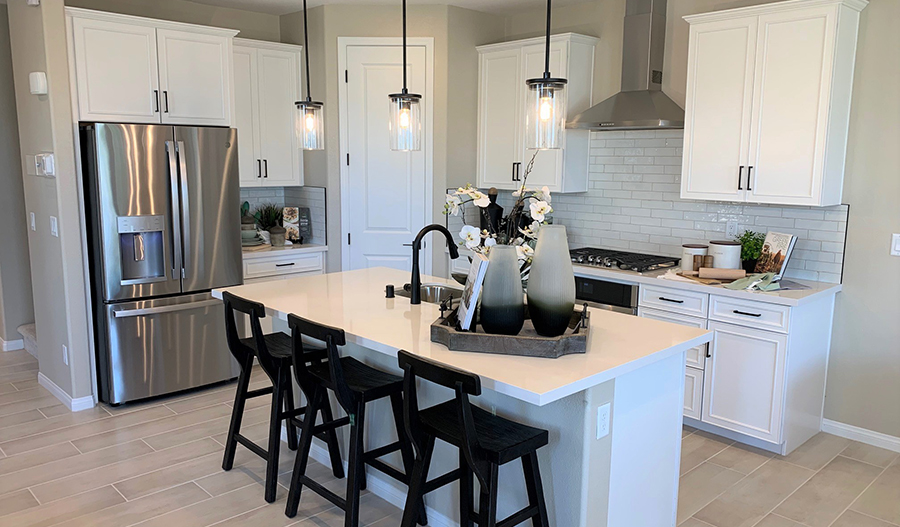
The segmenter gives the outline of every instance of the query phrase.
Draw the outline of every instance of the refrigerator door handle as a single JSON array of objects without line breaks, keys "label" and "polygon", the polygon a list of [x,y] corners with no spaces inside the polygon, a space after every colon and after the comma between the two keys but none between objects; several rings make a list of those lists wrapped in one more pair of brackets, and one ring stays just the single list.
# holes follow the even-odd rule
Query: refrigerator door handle
[{"label": "refrigerator door handle", "polygon": [[185,278],[185,270],[190,264],[188,256],[192,250],[190,233],[191,227],[189,223],[190,213],[190,200],[187,175],[187,169],[185,157],[185,145],[183,141],[177,141],[176,151],[178,152],[179,170],[181,189],[182,236],[183,251],[182,258],[182,278]]},{"label": "refrigerator door handle", "polygon": [[180,280],[183,276],[181,225],[181,213],[179,209],[179,187],[178,176],[179,172],[178,167],[176,149],[176,144],[172,141],[166,141],[165,145],[168,157],[170,181],[170,192],[173,230],[172,237],[173,256],[172,265],[172,280]]},{"label": "refrigerator door handle", "polygon": [[201,301],[172,305],[146,308],[117,310],[113,312],[115,318],[123,318],[153,315],[209,307],[223,304],[222,301],[217,299]]}]

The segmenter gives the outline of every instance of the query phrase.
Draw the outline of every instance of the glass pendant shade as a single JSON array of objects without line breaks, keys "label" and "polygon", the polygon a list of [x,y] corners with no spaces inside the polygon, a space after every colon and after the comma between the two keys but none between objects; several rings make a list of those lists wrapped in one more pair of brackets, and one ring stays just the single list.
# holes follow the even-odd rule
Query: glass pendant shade
[{"label": "glass pendant shade", "polygon": [[324,143],[323,104],[319,102],[309,101],[300,101],[296,103],[295,120],[296,129],[300,144],[300,148],[304,150],[324,150]]},{"label": "glass pendant shade", "polygon": [[562,147],[562,137],[565,126],[566,114],[566,79],[540,78],[528,80],[526,134],[526,147],[530,149],[557,149]]},{"label": "glass pendant shade", "polygon": [[421,146],[421,111],[420,104],[421,96],[417,94],[401,93],[390,95],[390,122],[389,120],[391,149],[397,151],[419,151]]}]

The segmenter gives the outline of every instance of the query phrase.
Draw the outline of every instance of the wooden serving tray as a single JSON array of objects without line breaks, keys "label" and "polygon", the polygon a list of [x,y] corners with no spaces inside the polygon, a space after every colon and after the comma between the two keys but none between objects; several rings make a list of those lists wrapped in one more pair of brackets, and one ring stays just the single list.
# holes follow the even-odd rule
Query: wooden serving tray
[{"label": "wooden serving tray", "polygon": [[459,328],[455,310],[448,317],[436,320],[431,326],[431,341],[442,344],[453,351],[463,351],[548,358],[558,358],[565,355],[586,352],[590,330],[589,313],[586,306],[575,306],[567,332],[557,337],[544,337],[537,334],[527,312],[524,327],[517,336],[487,334],[477,325],[475,331],[464,331]]}]

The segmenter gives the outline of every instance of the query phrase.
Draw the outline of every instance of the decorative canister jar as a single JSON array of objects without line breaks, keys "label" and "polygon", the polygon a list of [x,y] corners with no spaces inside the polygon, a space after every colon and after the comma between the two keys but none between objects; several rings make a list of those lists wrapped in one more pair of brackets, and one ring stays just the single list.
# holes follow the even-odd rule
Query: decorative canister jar
[{"label": "decorative canister jar", "polygon": [[713,267],[720,269],[741,269],[741,243],[736,241],[720,240],[710,241],[708,254],[713,256]]},{"label": "decorative canister jar", "polygon": [[708,253],[708,246],[701,244],[684,244],[681,261],[681,267],[683,271],[695,271],[699,270],[694,268],[693,264],[694,260],[694,256],[706,256]]},{"label": "decorative canister jar", "polygon": [[283,247],[285,244],[286,229],[280,226],[276,226],[269,229],[268,233],[269,232],[271,240],[271,245],[274,247]]}]

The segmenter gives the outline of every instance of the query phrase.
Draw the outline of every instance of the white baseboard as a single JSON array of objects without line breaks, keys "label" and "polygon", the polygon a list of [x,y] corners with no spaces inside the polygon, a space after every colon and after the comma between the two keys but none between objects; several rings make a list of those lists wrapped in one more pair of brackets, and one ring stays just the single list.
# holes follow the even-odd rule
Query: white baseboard
[{"label": "white baseboard", "polygon": [[21,339],[9,341],[0,338],[0,349],[5,352],[21,350],[24,349],[24,339]]},{"label": "white baseboard", "polygon": [[[400,488],[396,485],[403,485],[375,470],[367,470],[367,487],[369,491],[401,510],[404,509],[407,496],[406,488]],[[426,496],[426,509],[429,527],[459,527],[459,523],[449,518],[428,506]],[[310,458],[326,466],[331,466],[330,456],[327,448],[314,441],[310,451]],[[281,436],[282,441],[287,441],[287,430],[283,425]],[[348,469],[348,463],[343,461],[345,473]]]},{"label": "white baseboard", "polygon": [[74,399],[51,380],[42,373],[38,373],[38,384],[46,389],[58,399],[73,412],[77,412],[95,407],[93,396],[80,397]]},{"label": "white baseboard", "polygon": [[900,452],[900,437],[896,437],[847,424],[834,421],[827,419],[823,419],[821,430],[828,433],[841,437],[853,440],[873,446],[882,448],[896,452]]}]

